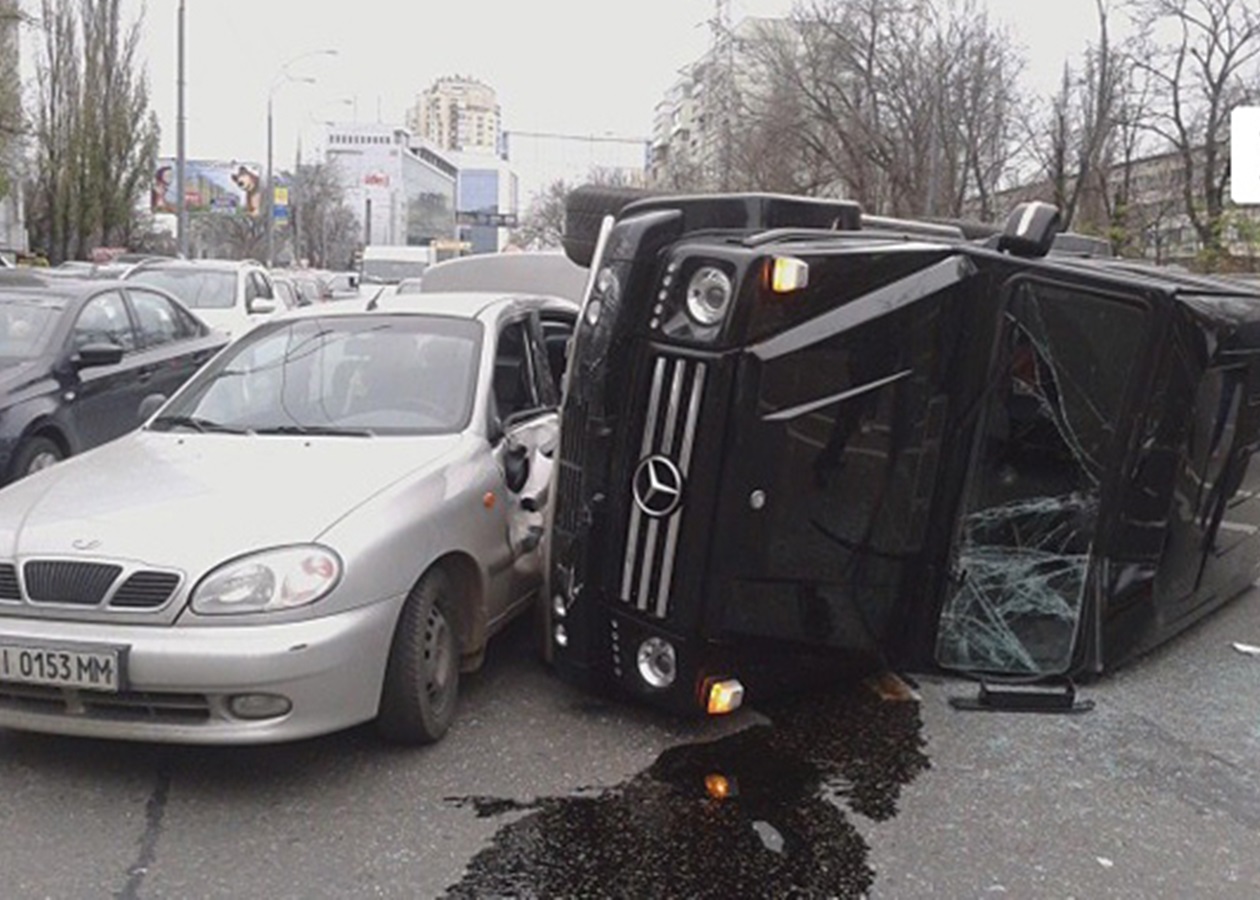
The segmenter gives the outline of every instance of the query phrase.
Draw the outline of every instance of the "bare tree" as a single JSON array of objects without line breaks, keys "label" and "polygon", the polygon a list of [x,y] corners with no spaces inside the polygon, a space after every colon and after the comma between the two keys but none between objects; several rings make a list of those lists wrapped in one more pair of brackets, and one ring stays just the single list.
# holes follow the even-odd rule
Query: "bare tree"
[{"label": "bare tree", "polygon": [[197,215],[191,220],[193,255],[227,259],[263,259],[267,251],[266,217],[231,213],[204,212]]},{"label": "bare tree", "polygon": [[1130,0],[1129,6],[1143,31],[1143,44],[1133,61],[1150,86],[1155,105],[1145,125],[1175,152],[1180,167],[1182,211],[1196,233],[1206,267],[1213,268],[1224,253],[1225,195],[1229,172],[1227,145],[1230,112],[1257,95],[1257,61],[1260,56],[1260,10],[1253,0]]},{"label": "bare tree", "polygon": [[[518,225],[510,234],[510,243],[524,250],[547,250],[561,247],[564,234],[565,218],[565,204],[569,194],[577,186],[559,178],[549,184],[533,198]],[[588,174],[583,184],[622,188],[643,187],[641,179],[635,178],[622,169],[602,167],[594,167]]]},{"label": "bare tree", "polygon": [[22,114],[20,90],[19,53],[19,26],[23,19],[17,0],[0,0],[0,201],[6,197],[19,172],[20,163],[19,142],[26,129]]},{"label": "bare tree", "polygon": [[1085,230],[1105,231],[1107,224],[1107,185],[1111,168],[1120,145],[1117,140],[1121,126],[1120,110],[1125,101],[1127,83],[1126,72],[1130,58],[1112,46],[1108,20],[1110,11],[1107,0],[1095,0],[1098,22],[1098,42],[1087,47],[1082,71],[1076,72],[1066,63],[1059,89],[1050,99],[1048,112],[1033,127],[1029,143],[1039,171],[1049,184],[1051,201],[1060,209],[1065,229],[1072,226],[1084,206]]},{"label": "bare tree", "polygon": [[94,246],[125,246],[139,229],[138,201],[151,178],[158,140],[157,119],[149,109],[147,81],[136,58],[141,19],[124,26],[120,0],[41,0],[41,26],[44,34],[37,63],[38,84],[37,101],[32,120],[36,152],[29,224],[37,245],[46,251],[53,262],[86,255]]},{"label": "bare tree", "polygon": [[958,215],[970,193],[980,193],[984,206],[1010,168],[1017,137],[1013,132],[1021,101],[1015,84],[1022,62],[1007,35],[988,20],[976,0],[802,0],[792,14],[793,39],[774,43],[770,68],[774,82],[799,100],[801,112],[794,131],[813,170],[810,179],[858,200],[865,208],[897,215]]},{"label": "bare tree", "polygon": [[561,179],[552,182],[533,198],[519,224],[510,234],[510,243],[525,250],[542,250],[560,248],[564,232],[565,214],[565,201],[573,186]]},{"label": "bare tree", "polygon": [[319,268],[340,268],[347,265],[358,243],[360,231],[355,215],[346,202],[345,190],[334,166],[327,164],[300,165],[295,175],[291,195],[291,217],[282,236],[296,247],[296,256]]}]

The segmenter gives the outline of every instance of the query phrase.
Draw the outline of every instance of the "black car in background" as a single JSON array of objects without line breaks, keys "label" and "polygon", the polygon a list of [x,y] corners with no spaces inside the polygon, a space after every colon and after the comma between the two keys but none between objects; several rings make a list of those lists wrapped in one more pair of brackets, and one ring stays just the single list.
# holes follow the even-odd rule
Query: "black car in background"
[{"label": "black car in background", "polygon": [[0,274],[0,483],[6,483],[126,433],[140,424],[142,401],[153,394],[169,395],[227,342],[227,335],[212,331],[169,294],[153,287],[118,281],[47,276],[4,270]]}]

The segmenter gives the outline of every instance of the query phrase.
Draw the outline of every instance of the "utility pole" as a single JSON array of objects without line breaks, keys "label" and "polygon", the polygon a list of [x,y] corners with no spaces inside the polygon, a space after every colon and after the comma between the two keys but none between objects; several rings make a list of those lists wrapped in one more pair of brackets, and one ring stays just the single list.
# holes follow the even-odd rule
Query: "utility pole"
[{"label": "utility pole", "polygon": [[177,45],[177,151],[176,173],[177,209],[177,246],[179,254],[185,258],[189,255],[188,217],[185,182],[186,155],[185,134],[186,123],[185,106],[185,0],[179,0],[178,10]]}]

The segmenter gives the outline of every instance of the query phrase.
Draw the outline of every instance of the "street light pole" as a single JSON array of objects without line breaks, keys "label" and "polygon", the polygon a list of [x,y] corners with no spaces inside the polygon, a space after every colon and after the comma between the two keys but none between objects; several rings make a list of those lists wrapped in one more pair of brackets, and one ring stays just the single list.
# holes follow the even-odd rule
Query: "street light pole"
[{"label": "street light pole", "polygon": [[268,93],[267,110],[267,150],[265,199],[266,213],[265,221],[266,237],[266,257],[265,264],[269,269],[274,263],[274,216],[275,188],[273,166],[273,135],[274,129],[273,114],[275,93],[284,83],[292,82],[315,83],[314,77],[294,77],[289,71],[289,67],[302,60],[316,56],[336,56],[337,52],[334,48],[314,51],[297,56],[283,64]]},{"label": "street light pole", "polygon": [[267,150],[265,199],[266,211],[266,253],[265,264],[269,269],[273,266],[274,258],[274,197],[273,162],[273,90],[269,93],[267,107]]},{"label": "street light pole", "polygon": [[188,223],[185,181],[186,155],[185,132],[185,0],[180,0],[178,8],[178,41],[177,54],[178,58],[177,91],[177,150],[176,173],[177,248],[180,255],[186,258],[189,252]]}]

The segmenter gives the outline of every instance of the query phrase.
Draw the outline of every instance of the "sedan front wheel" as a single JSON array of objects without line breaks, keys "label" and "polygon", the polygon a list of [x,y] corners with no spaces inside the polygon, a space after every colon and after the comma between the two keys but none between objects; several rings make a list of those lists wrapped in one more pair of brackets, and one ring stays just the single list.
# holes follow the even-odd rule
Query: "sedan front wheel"
[{"label": "sedan front wheel", "polygon": [[13,460],[12,471],[15,480],[26,476],[60,462],[65,457],[60,447],[50,439],[39,436],[26,439],[18,448]]},{"label": "sedan front wheel", "polygon": [[447,576],[440,570],[431,570],[420,580],[405,602],[392,642],[377,720],[378,731],[388,740],[410,744],[434,743],[445,734],[454,718],[458,691],[460,656],[454,625],[454,592]]}]

